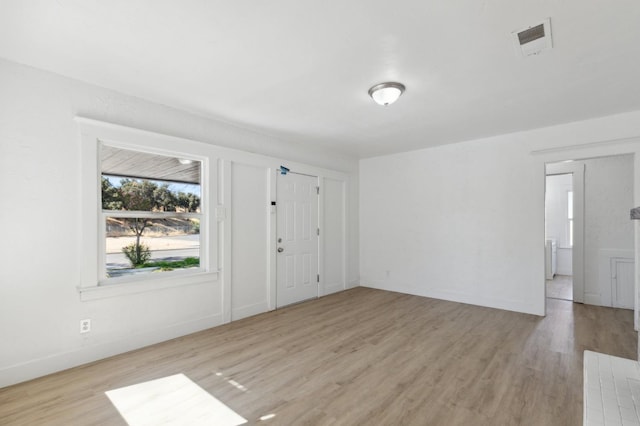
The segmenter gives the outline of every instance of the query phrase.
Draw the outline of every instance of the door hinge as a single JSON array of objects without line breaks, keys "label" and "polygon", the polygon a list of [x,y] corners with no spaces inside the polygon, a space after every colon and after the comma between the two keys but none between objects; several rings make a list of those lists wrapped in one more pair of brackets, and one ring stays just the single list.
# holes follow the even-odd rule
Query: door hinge
[{"label": "door hinge", "polygon": [[318,273],[317,275],[317,280],[318,284],[320,280],[320,276]]},{"label": "door hinge", "polygon": [[317,191],[318,196],[320,192],[320,187],[318,186],[316,187]]}]

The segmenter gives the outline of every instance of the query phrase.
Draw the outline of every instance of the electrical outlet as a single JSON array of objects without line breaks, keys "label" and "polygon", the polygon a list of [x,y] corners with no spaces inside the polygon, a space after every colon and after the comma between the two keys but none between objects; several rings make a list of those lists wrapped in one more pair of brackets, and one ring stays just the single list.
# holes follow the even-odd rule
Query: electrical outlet
[{"label": "electrical outlet", "polygon": [[91,331],[91,320],[89,319],[82,319],[84,320],[80,320],[80,333],[87,333]]}]

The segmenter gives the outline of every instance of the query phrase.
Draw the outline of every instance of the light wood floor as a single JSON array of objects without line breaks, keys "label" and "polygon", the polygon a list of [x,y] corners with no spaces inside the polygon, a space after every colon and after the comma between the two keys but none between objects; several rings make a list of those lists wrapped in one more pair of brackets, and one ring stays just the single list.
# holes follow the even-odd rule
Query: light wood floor
[{"label": "light wood floor", "polygon": [[551,298],[567,300],[573,300],[573,277],[565,275],[555,275],[553,280],[546,280],[546,294],[547,298]]},{"label": "light wood floor", "polygon": [[[125,425],[103,392],[181,372],[253,424],[415,425],[578,425],[582,423],[582,351],[587,349],[635,359],[637,339],[632,326],[632,311],[581,305],[549,298],[546,318],[364,288],[355,289],[254,317],[0,390],[0,425]],[[257,420],[266,414],[276,414],[270,421]],[[247,390],[230,385],[232,379]]]}]

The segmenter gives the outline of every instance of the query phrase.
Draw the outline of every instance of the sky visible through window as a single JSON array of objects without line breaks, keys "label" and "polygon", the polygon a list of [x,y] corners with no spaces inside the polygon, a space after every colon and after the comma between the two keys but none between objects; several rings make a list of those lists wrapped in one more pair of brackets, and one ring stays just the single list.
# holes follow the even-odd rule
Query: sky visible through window
[{"label": "sky visible through window", "polygon": [[[181,192],[189,194],[193,194],[199,197],[201,196],[200,191],[200,185],[196,184],[192,184],[176,182],[170,182],[148,179],[148,181],[158,184],[158,185],[167,184],[170,191],[174,193],[178,193]],[[105,174],[101,175],[108,180],[114,187],[119,188],[121,180],[125,178],[119,176],[115,176]]]}]

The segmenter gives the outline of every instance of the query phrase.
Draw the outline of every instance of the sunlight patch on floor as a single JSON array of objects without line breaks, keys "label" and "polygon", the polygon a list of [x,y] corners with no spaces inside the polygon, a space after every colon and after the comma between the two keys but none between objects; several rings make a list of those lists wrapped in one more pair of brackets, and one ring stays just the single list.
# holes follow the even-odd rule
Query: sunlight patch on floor
[{"label": "sunlight patch on floor", "polygon": [[260,417],[259,419],[260,421],[264,421],[269,420],[275,417],[276,417],[276,415],[272,413]]},{"label": "sunlight patch on floor", "polygon": [[205,425],[236,426],[248,423],[245,419],[196,384],[183,374],[179,374],[105,392],[108,397],[128,424],[130,426],[185,425]]}]

